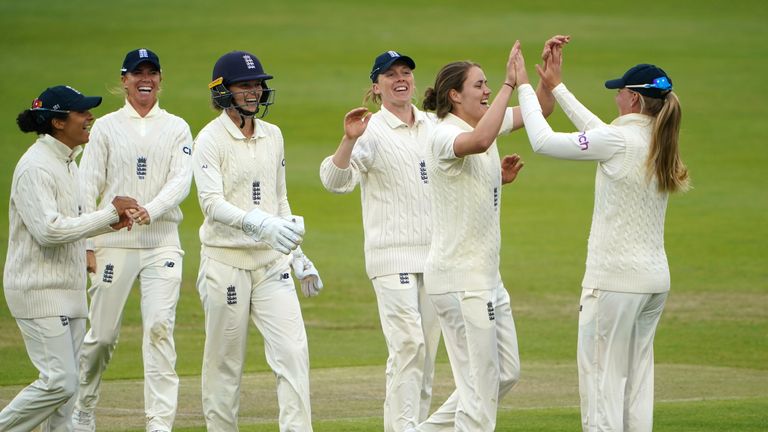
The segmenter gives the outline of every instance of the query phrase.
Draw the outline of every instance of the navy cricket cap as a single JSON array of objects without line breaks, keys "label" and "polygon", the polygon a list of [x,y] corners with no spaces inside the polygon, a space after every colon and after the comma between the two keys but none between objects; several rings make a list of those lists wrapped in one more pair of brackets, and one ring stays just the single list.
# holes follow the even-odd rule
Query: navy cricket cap
[{"label": "navy cricket cap", "polygon": [[415,62],[410,57],[401,54],[395,51],[387,51],[377,57],[374,62],[370,75],[372,82],[376,82],[379,74],[384,72],[390,68],[395,61],[402,61],[409,67],[412,69],[416,68]]},{"label": "navy cricket cap", "polygon": [[651,64],[639,64],[629,69],[621,78],[605,81],[605,87],[609,89],[618,89],[626,87],[646,96],[658,99],[664,99],[667,93],[672,90],[672,81],[663,69]]},{"label": "navy cricket cap", "polygon": [[102,101],[102,97],[97,96],[89,97],[84,95],[70,86],[61,85],[47,88],[39,97],[34,100],[30,109],[34,111],[66,112],[73,111],[82,112],[99,106]]},{"label": "navy cricket cap", "polygon": [[220,57],[215,64],[212,73],[212,79],[214,82],[221,77],[222,83],[226,88],[231,84],[241,82],[255,80],[262,80],[262,87],[267,88],[263,81],[268,80],[274,77],[266,73],[259,59],[254,55],[248,52],[242,51],[232,51]]},{"label": "navy cricket cap", "polygon": [[141,63],[147,62],[150,63],[160,71],[161,69],[159,58],[155,53],[150,50],[143,48],[128,52],[123,62],[121,70],[121,75],[125,75],[126,73],[135,71]]}]

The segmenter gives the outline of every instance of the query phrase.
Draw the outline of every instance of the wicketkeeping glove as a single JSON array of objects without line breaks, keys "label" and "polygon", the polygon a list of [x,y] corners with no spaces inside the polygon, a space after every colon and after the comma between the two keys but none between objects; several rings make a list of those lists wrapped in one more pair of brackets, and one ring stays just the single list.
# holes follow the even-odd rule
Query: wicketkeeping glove
[{"label": "wicketkeeping glove", "polygon": [[290,254],[292,250],[296,249],[303,239],[304,231],[303,227],[293,221],[269,214],[258,209],[252,209],[246,215],[243,221],[242,228],[244,232],[257,241],[266,243],[275,250],[286,255]]},{"label": "wicketkeeping glove", "polygon": [[318,295],[323,288],[323,284],[318,272],[313,264],[303,253],[300,248],[293,252],[293,257],[291,264],[295,276],[300,282],[302,292],[306,298]]}]

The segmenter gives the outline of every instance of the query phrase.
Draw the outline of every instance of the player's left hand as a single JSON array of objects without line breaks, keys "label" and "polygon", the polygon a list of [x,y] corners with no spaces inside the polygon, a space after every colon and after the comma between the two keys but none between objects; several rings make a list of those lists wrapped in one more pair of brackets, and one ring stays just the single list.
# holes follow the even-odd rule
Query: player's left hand
[{"label": "player's left hand", "polygon": [[521,160],[520,156],[516,154],[504,156],[501,162],[502,184],[507,184],[513,182],[516,178],[520,170],[523,168],[524,164]]},{"label": "player's left hand", "polygon": [[295,276],[300,282],[302,292],[305,297],[312,297],[318,295],[323,287],[323,283],[315,266],[299,249],[293,253],[293,257],[291,264]]}]

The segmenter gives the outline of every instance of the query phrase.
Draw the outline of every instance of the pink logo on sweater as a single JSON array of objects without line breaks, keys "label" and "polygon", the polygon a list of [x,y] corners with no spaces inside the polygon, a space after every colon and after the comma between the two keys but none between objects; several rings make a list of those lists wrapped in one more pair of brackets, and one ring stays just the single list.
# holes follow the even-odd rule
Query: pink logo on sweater
[{"label": "pink logo on sweater", "polygon": [[579,146],[583,152],[589,148],[589,141],[587,137],[586,136],[586,131],[583,132],[578,135]]}]

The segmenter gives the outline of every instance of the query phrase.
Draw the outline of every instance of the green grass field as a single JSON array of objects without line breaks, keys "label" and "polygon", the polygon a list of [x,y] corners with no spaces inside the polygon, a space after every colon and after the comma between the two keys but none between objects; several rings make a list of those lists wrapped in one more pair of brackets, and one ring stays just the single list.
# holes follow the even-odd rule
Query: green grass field
[{"label": "green grass field", "polygon": [[[341,136],[343,113],[360,104],[374,56],[392,48],[414,57],[419,95],[431,83],[440,66],[452,60],[471,59],[483,65],[492,89],[501,85],[507,53],[515,39],[521,39],[530,72],[544,40],[556,32],[573,35],[565,54],[564,81],[579,98],[605,121],[615,118],[614,94],[601,84],[639,62],[657,63],[671,75],[683,106],[682,151],[693,178],[694,190],[670,200],[665,233],[674,286],[656,337],[657,384],[656,431],[768,431],[768,295],[768,201],[764,168],[768,163],[765,128],[768,58],[768,5],[760,0],[723,2],[703,0],[608,4],[597,0],[533,2],[394,1],[383,3],[294,0],[249,2],[137,1],[117,3],[79,0],[30,2],[0,0],[1,60],[5,76],[0,85],[0,145],[5,156],[0,164],[0,248],[6,248],[8,195],[13,166],[35,137],[18,132],[14,119],[47,86],[67,83],[90,95],[105,95],[96,117],[122,106],[122,98],[107,92],[119,83],[119,68],[126,51],[146,46],[159,54],[163,67],[162,107],[188,120],[194,134],[215,116],[208,103],[207,85],[214,61],[227,50],[244,49],[259,55],[277,90],[277,102],[266,119],[280,126],[286,141],[289,196],[294,213],[305,216],[307,234],[303,248],[319,269],[326,286],[320,297],[301,300],[309,336],[313,385],[313,408],[317,431],[380,431],[386,351],[379,327],[374,295],[364,270],[359,194],[336,196],[324,191],[317,175],[320,161],[335,150]],[[499,140],[501,153],[520,153],[527,164],[518,180],[504,189],[502,220],[502,274],[512,297],[523,367],[523,382],[501,405],[499,431],[562,431],[579,429],[575,368],[577,307],[591,215],[594,174],[593,164],[556,161],[532,155],[523,132]],[[203,338],[202,311],[195,287],[199,255],[197,229],[202,219],[194,192],[183,204],[182,240],[186,252],[183,285],[177,320],[178,372],[184,377],[177,426],[186,431],[201,431],[199,383]],[[140,317],[135,294],[126,308],[120,343],[105,379],[104,399],[99,410],[100,430],[142,430]],[[273,379],[267,368],[259,335],[252,332],[241,421],[242,431],[277,430]],[[2,301],[0,315],[0,406],[36,377],[15,322]],[[450,392],[451,378],[442,355],[437,399]],[[572,130],[562,113],[551,116],[556,130]]]}]

